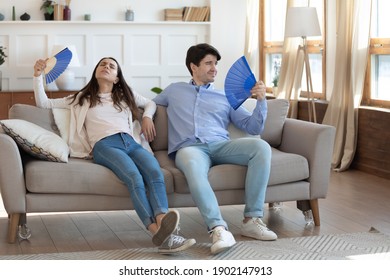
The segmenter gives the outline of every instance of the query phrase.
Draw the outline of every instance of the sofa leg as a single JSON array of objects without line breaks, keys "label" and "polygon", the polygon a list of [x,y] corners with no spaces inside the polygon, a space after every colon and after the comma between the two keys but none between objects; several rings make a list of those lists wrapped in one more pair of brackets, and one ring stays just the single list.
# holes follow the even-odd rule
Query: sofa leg
[{"label": "sofa leg", "polygon": [[320,221],[319,210],[319,206],[318,199],[312,199],[314,200],[310,200],[310,206],[312,211],[313,217],[314,222],[315,226],[320,226]]},{"label": "sofa leg", "polygon": [[7,239],[8,243],[15,243],[16,241],[17,233],[20,219],[21,215],[20,213],[14,213],[9,215],[8,234]]}]

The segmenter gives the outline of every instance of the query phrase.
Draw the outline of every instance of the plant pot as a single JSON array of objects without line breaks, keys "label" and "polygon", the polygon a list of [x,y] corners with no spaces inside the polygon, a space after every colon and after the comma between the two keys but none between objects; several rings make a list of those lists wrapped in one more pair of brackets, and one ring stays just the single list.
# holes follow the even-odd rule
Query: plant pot
[{"label": "plant pot", "polygon": [[46,13],[44,15],[45,20],[54,20],[54,13],[50,14]]},{"label": "plant pot", "polygon": [[272,90],[273,96],[276,97],[278,96],[278,87],[273,87]]}]

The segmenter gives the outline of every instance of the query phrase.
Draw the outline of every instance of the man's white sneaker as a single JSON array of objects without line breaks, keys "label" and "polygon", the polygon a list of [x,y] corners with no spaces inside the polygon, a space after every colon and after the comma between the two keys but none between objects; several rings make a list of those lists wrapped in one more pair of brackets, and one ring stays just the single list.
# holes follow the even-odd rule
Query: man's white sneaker
[{"label": "man's white sneaker", "polygon": [[256,239],[266,241],[276,240],[277,236],[274,232],[267,228],[267,227],[262,221],[260,218],[251,218],[248,222],[244,223],[245,222],[242,222],[241,229],[241,234],[244,236],[250,237]]},{"label": "man's white sneaker", "polygon": [[219,226],[215,228],[214,228],[211,233],[212,240],[211,253],[213,254],[217,254],[226,250],[232,247],[236,242],[231,232],[227,231],[224,227]]}]

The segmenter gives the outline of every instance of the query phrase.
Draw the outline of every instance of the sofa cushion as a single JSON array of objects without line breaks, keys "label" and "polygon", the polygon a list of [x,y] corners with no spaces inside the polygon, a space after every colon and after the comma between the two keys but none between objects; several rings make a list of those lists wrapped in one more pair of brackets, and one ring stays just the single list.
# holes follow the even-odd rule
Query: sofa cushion
[{"label": "sofa cushion", "polygon": [[[296,154],[282,152],[272,147],[271,171],[268,186],[293,182],[307,179],[309,176],[309,167],[306,158]],[[230,164],[222,164],[211,167],[209,174],[209,181],[214,191],[244,189],[244,184],[246,176],[247,167],[245,166]],[[155,155],[159,162],[161,167],[171,172],[174,178],[175,192],[178,193],[189,193],[187,182],[184,175],[175,165],[174,161],[168,157],[166,151],[160,151],[155,153]]]},{"label": "sofa cushion", "polygon": [[5,132],[14,139],[18,146],[31,155],[40,159],[55,162],[68,162],[69,148],[67,143],[56,134],[28,121],[17,119],[9,119],[7,120],[2,120],[0,123]]},{"label": "sofa cushion", "polygon": [[[26,160],[25,169],[25,173],[26,187],[29,192],[36,193],[44,193],[59,194],[63,193],[76,194],[92,194],[118,196],[130,196],[126,187],[111,170],[103,166],[94,163],[90,160],[75,158],[69,158],[69,162],[65,164],[55,164],[43,161],[39,161],[34,159]],[[162,169],[166,185],[167,194],[173,193],[173,180],[171,174],[166,170]]]}]

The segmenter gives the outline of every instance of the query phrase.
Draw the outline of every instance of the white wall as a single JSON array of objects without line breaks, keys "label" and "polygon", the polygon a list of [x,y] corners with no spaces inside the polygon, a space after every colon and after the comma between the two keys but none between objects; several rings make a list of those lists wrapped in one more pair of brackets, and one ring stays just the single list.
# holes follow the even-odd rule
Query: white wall
[{"label": "white wall", "polygon": [[[92,22],[116,22],[124,20],[124,13],[127,6],[130,6],[135,12],[135,22],[150,22],[163,21],[164,8],[180,8],[184,6],[196,6],[211,5],[211,20],[210,31],[208,42],[215,46],[220,51],[222,58],[219,64],[219,73],[215,83],[217,87],[223,87],[224,78],[231,64],[238,58],[244,54],[245,26],[246,4],[246,0],[134,0],[75,0],[71,2],[72,16],[72,21],[78,21],[83,20],[85,12],[91,14]],[[40,10],[41,0],[0,0],[0,12],[5,16],[5,20],[8,21],[12,19],[12,6],[15,6],[16,12],[16,19],[20,21],[19,16],[26,12],[31,15],[31,21],[39,21],[43,20],[43,12]],[[3,45],[2,38],[5,38],[4,22],[0,22],[0,45]],[[86,65],[85,70],[92,69],[95,62],[84,59],[88,64],[92,62],[92,65]],[[3,81],[3,90],[21,90],[26,88],[7,88]],[[49,46],[42,46],[43,50],[37,53],[39,54],[48,52]],[[32,42],[34,49],[38,48],[40,42]],[[46,24],[41,24],[39,28],[45,28]],[[29,75],[28,69],[26,69],[24,75]],[[30,63],[35,60],[32,58],[26,62]],[[7,65],[3,65],[0,69],[7,67]],[[20,58],[20,53],[16,55]],[[5,75],[3,70],[3,80]],[[183,75],[188,75],[188,73],[183,73]],[[50,22],[46,23],[55,25]],[[25,83],[30,84],[27,80]]]}]

